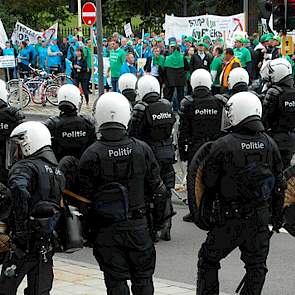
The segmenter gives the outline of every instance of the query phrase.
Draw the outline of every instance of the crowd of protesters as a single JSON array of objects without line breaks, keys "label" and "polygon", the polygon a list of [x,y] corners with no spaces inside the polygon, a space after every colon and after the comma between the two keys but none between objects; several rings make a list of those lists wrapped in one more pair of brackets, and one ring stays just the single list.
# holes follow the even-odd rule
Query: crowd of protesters
[{"label": "crowd of protesters", "polygon": [[[131,73],[139,77],[148,72],[159,80],[162,92],[167,99],[171,101],[174,96],[174,108],[178,109],[179,101],[187,94],[191,94],[190,76],[193,71],[200,68],[208,70],[212,74],[213,84],[212,90],[213,94],[228,92],[228,77],[231,70],[236,67],[242,67],[246,69],[250,78],[250,83],[259,78],[259,71],[264,61],[281,57],[281,37],[270,33],[261,35],[255,34],[247,38],[237,35],[231,44],[227,44],[223,38],[211,39],[208,35],[204,35],[200,40],[196,40],[191,36],[182,36],[181,41],[171,37],[165,44],[165,34],[147,33],[142,37],[135,37],[126,38],[115,32],[111,37],[103,38],[103,56],[109,58],[110,65],[105,74],[105,86],[106,90],[118,91],[118,81],[120,76],[125,73]],[[92,40],[88,38],[83,38],[80,33],[75,36],[71,35],[61,40],[53,38],[49,41],[39,36],[33,46],[27,38],[17,46],[9,41],[6,42],[5,47],[0,49],[0,55],[15,55],[17,59],[18,70],[21,76],[29,71],[29,65],[52,72],[65,72],[66,66],[66,59],[71,62],[71,75],[76,85],[80,85],[88,103],[90,90],[92,51],[91,53]],[[6,80],[16,77],[16,71],[13,67],[4,72]],[[285,56],[295,69],[295,56]],[[145,64],[141,67],[137,66],[138,59],[145,59]]]}]

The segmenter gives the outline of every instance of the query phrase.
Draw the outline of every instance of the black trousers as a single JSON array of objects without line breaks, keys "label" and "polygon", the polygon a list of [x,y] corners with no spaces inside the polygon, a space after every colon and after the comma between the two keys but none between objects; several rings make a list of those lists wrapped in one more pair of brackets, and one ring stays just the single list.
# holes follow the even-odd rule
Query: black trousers
[{"label": "black trousers", "polygon": [[176,86],[178,87],[172,86],[167,86],[165,90],[165,98],[171,102],[172,101],[175,88],[176,88],[177,98],[178,108],[179,108],[181,100],[184,98],[184,86]]},{"label": "black trousers", "polygon": [[[52,254],[47,253],[47,262],[44,262],[40,254],[28,254],[22,258],[16,258],[14,253],[12,257],[10,257],[10,253],[8,253],[5,259],[2,269],[0,280],[0,295],[17,295],[17,290],[23,279],[27,275],[28,288],[24,291],[26,295],[49,295],[52,288],[53,278],[53,267]],[[16,276],[10,277],[5,276],[5,270],[12,265],[16,265]]]},{"label": "black trousers", "polygon": [[78,79],[79,78],[75,79],[74,80],[74,85],[78,87],[79,87],[80,83],[85,97],[85,99],[87,104],[89,103],[89,99],[88,84],[88,80],[86,76],[86,78]]},{"label": "black trousers", "polygon": [[208,233],[206,241],[203,243],[199,252],[197,287],[196,295],[219,295],[219,290],[218,271],[220,268],[220,261],[230,254],[235,248],[239,247],[241,254],[241,260],[245,263],[246,273],[246,278],[245,283],[241,291],[240,295],[260,295],[263,287],[267,271],[266,262],[269,251],[269,246],[270,232],[267,224],[269,217],[268,209],[263,208],[261,212],[258,212],[256,217],[252,217],[248,219],[228,219],[224,225],[215,227]]},{"label": "black trousers", "polygon": [[99,229],[94,246],[93,253],[99,264],[100,268],[104,273],[105,283],[108,295],[129,295],[130,291],[126,281],[131,279],[131,289],[133,295],[150,295],[154,294],[154,290],[152,277],[155,269],[155,264],[156,256],[155,249],[148,230],[145,218],[142,219],[132,220],[118,224],[114,224],[104,228]]}]

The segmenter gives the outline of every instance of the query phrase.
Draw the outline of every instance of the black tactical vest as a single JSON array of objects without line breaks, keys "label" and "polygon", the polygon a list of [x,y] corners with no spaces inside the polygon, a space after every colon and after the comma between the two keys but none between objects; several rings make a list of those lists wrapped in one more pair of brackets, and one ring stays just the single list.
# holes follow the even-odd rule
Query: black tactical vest
[{"label": "black tactical vest", "polygon": [[223,171],[220,182],[220,190],[221,194],[226,201],[231,202],[249,203],[253,201],[266,201],[271,197],[271,193],[274,186],[274,179],[271,168],[273,160],[272,155],[272,148],[270,140],[266,134],[262,133],[255,135],[257,136],[243,135],[234,133],[226,136],[222,139],[225,144],[224,152],[225,156],[222,169]]},{"label": "black tactical vest", "polygon": [[281,92],[281,93],[279,97],[278,98],[278,108],[276,116],[276,120],[273,124],[272,131],[275,132],[284,132],[288,131],[293,130],[295,129],[295,88],[290,88],[285,87],[277,89]]},{"label": "black tactical vest", "polygon": [[176,120],[173,111],[169,102],[161,99],[155,102],[149,104],[142,102],[146,107],[145,112],[146,119],[147,125],[145,129],[145,133],[144,136],[147,142],[155,142],[168,139],[171,137],[173,126]]},{"label": "black tactical vest", "polygon": [[60,205],[61,197],[63,192],[65,181],[64,177],[62,173],[57,166],[49,162],[39,159],[33,159],[29,160],[24,160],[19,162],[18,164],[28,165],[35,171],[35,175],[36,179],[31,180],[36,183],[35,190],[31,192],[31,198],[29,201],[29,210],[31,210],[41,201],[51,203],[58,208]]},{"label": "black tactical vest", "polygon": [[223,110],[222,105],[219,100],[213,97],[207,97],[209,98],[195,99],[193,105],[191,117],[191,125],[192,131],[191,129],[192,139],[193,143],[198,141],[203,140],[209,141],[217,138],[220,133],[221,128],[222,110]]},{"label": "black tactical vest", "polygon": [[52,135],[53,137],[52,144],[52,148],[55,154],[58,161],[65,156],[73,156],[79,159],[84,151],[89,145],[89,137],[91,130],[90,122],[81,116],[62,116],[60,117],[53,118],[55,125],[54,131]]},{"label": "black tactical vest", "polygon": [[109,142],[97,141],[98,148],[97,149],[99,158],[100,168],[99,186],[115,182],[119,183],[128,189],[128,193],[129,207],[129,211],[135,210],[144,207],[144,188],[146,169],[147,169],[143,147],[140,142],[132,138],[129,138],[120,142]]}]

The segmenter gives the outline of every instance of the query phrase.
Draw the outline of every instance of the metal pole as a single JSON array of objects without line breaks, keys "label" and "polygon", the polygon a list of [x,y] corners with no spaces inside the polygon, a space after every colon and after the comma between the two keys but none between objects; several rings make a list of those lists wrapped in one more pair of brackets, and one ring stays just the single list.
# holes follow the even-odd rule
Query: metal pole
[{"label": "metal pole", "polygon": [[249,0],[244,0],[243,4],[244,8],[243,11],[244,9],[245,19],[245,31],[248,32],[249,24]]},{"label": "metal pole", "polygon": [[94,35],[93,32],[93,24],[90,28],[91,32],[90,31],[91,47],[91,67],[92,83],[92,92],[94,95],[95,91],[94,76],[94,49],[93,38],[94,40],[93,35]]},{"label": "metal pole", "polygon": [[103,46],[102,41],[103,37],[102,32],[102,13],[101,0],[96,0],[96,14],[97,12],[96,18],[97,38],[97,48],[99,73],[99,96],[101,96],[104,92],[104,86],[103,67]]},{"label": "metal pole", "polygon": [[82,16],[81,1],[83,0],[77,0],[78,8],[78,26],[79,30],[81,29],[82,25]]}]

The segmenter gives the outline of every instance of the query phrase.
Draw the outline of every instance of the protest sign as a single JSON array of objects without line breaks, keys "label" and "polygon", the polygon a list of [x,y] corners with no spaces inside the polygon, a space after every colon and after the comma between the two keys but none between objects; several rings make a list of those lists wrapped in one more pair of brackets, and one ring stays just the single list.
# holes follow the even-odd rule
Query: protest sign
[{"label": "protest sign", "polygon": [[244,22],[245,24],[245,17],[243,13],[235,15],[229,16],[203,15],[204,16],[187,17],[178,17],[166,15],[165,18],[165,42],[168,43],[168,38],[174,37],[178,40],[181,40],[182,35],[191,36],[197,40],[199,40],[205,35],[209,35],[212,40],[217,38],[222,37],[226,34],[228,40],[232,40],[233,36],[239,32],[245,31]]},{"label": "protest sign", "polygon": [[[103,69],[104,81],[104,85],[106,85],[106,83],[111,84],[111,78],[107,78],[106,76],[107,70],[110,66],[110,62],[108,57],[104,57],[103,60]],[[94,69],[93,78],[94,84],[98,85],[99,83],[99,68],[97,54],[95,54],[94,57]]]},{"label": "protest sign", "polygon": [[6,56],[0,56],[0,68],[14,68],[15,66],[15,57],[12,55],[8,55]]},{"label": "protest sign", "polygon": [[5,47],[5,42],[8,40],[7,35],[2,22],[0,18],[0,47],[3,48]]},{"label": "protest sign", "polygon": [[126,23],[128,24],[124,25],[125,36],[128,37],[129,37],[133,34],[132,31],[131,24],[130,23]]},{"label": "protest sign", "polygon": [[14,30],[11,37],[13,43],[20,42],[24,41],[27,37],[28,38],[30,43],[35,44],[37,41],[37,37],[40,36],[45,39],[49,40],[53,37],[57,37],[58,26],[58,22],[43,32],[34,31],[34,30],[24,25],[19,22],[17,22]]}]

